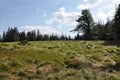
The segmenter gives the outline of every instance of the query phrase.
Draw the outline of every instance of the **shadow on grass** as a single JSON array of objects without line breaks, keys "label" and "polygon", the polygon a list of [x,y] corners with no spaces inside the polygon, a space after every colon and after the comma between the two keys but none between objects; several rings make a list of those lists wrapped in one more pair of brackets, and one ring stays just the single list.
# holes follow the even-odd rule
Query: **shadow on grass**
[{"label": "shadow on grass", "polygon": [[115,46],[120,47],[120,41],[105,41],[103,44],[103,45],[108,46]]},{"label": "shadow on grass", "polygon": [[120,63],[118,63],[113,66],[111,67],[117,71],[120,71]]}]

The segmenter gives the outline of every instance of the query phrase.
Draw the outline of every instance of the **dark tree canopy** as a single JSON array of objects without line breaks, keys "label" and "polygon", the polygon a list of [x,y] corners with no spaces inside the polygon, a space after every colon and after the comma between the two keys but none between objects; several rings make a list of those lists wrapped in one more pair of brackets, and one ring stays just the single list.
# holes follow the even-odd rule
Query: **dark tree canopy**
[{"label": "dark tree canopy", "polygon": [[23,32],[20,32],[20,41],[22,41],[26,39],[26,35],[24,30]]},{"label": "dark tree canopy", "polygon": [[89,9],[84,9],[86,10],[82,10],[81,16],[76,20],[78,23],[78,24],[74,30],[73,31],[80,33],[81,31],[84,35],[84,39],[87,40],[91,40],[92,39],[91,30],[94,26],[94,21],[90,12]]},{"label": "dark tree canopy", "polygon": [[119,40],[120,38],[120,3],[118,7],[116,10],[116,12],[114,18],[113,30],[114,40]]},{"label": "dark tree canopy", "polygon": [[19,33],[17,27],[13,28],[8,28],[8,31],[4,32],[3,33],[3,41],[13,42],[14,41],[19,41]]},{"label": "dark tree canopy", "polygon": [[25,31],[21,32],[18,31],[16,27],[14,28],[8,28],[8,30],[3,32],[2,38],[0,35],[0,41],[7,42],[22,41],[26,40],[31,41],[39,41],[43,40],[41,41],[52,40],[70,40],[73,39],[69,36],[67,36],[64,34],[58,35],[53,33],[48,35],[49,34],[41,34],[39,30],[36,31],[34,30],[26,32]]}]

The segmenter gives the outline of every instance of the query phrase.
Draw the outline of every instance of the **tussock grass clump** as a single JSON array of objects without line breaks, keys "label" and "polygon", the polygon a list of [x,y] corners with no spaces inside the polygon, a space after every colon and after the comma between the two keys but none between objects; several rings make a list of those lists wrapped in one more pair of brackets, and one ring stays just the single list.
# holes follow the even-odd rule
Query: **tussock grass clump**
[{"label": "tussock grass clump", "polygon": [[92,67],[92,63],[89,61],[83,56],[76,56],[78,57],[73,57],[70,59],[65,61],[65,63],[67,67],[68,68],[81,69],[82,67],[86,68],[84,67]]}]

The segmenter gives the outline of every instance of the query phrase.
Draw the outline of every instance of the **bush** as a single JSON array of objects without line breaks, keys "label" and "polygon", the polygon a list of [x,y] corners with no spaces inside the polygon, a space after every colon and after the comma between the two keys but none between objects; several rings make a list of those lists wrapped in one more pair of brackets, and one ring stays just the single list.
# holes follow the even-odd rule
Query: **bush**
[{"label": "bush", "polygon": [[30,45],[30,43],[26,40],[19,42],[18,45]]},{"label": "bush", "polygon": [[27,75],[25,72],[21,71],[18,73],[18,76],[22,77],[26,77]]},{"label": "bush", "polygon": [[7,78],[10,77],[6,74],[0,74],[0,80],[7,80]]},{"label": "bush", "polygon": [[15,59],[15,61],[13,58],[13,61],[12,59],[8,65],[11,67],[21,67],[22,66],[21,62]]},{"label": "bush", "polygon": [[78,60],[73,59],[65,61],[65,64],[67,65],[67,69],[68,68],[80,69],[84,64],[84,62]]},{"label": "bush", "polygon": [[0,71],[6,71],[10,70],[10,66],[2,63],[0,63]]}]

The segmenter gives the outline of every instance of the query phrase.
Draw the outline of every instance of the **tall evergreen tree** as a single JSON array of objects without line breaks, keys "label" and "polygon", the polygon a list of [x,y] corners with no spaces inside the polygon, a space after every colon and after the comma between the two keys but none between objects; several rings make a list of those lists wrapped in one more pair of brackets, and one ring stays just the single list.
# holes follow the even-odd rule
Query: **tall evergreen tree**
[{"label": "tall evergreen tree", "polygon": [[87,40],[91,40],[92,39],[91,30],[94,25],[94,21],[90,12],[89,9],[82,10],[82,14],[81,12],[82,15],[77,19],[79,20],[75,20],[79,23],[78,24],[74,30],[73,31],[80,33],[82,30],[82,32],[84,35],[84,39]]},{"label": "tall evergreen tree", "polygon": [[17,29],[17,27],[13,28],[7,28],[9,29],[5,32],[3,32],[3,39],[1,40],[8,42],[19,41],[19,33]]},{"label": "tall evergreen tree", "polygon": [[105,32],[105,27],[103,23],[99,22],[98,22],[97,26],[99,31],[98,32],[98,39],[101,40],[105,40],[106,37]]},{"label": "tall evergreen tree", "polygon": [[37,31],[33,30],[31,32],[31,41],[35,41],[36,39],[36,32]]},{"label": "tall evergreen tree", "polygon": [[32,41],[31,38],[31,32],[29,30],[27,33],[27,39],[28,41]]},{"label": "tall evergreen tree", "polygon": [[105,30],[104,28],[106,35],[106,40],[113,40],[113,32],[112,28],[113,24],[113,20],[108,20],[105,25]]},{"label": "tall evergreen tree", "polygon": [[69,34],[68,39],[68,40],[72,40],[71,36]]},{"label": "tall evergreen tree", "polygon": [[21,32],[20,32],[19,36],[20,34],[20,41],[26,40],[26,36],[25,31]]},{"label": "tall evergreen tree", "polygon": [[113,35],[114,40],[119,40],[120,38],[120,3],[118,7],[116,10],[116,12],[114,18],[113,31],[113,33],[114,37]]},{"label": "tall evergreen tree", "polygon": [[19,41],[20,39],[19,33],[17,27],[15,27],[12,32],[12,37],[13,37],[12,41]]},{"label": "tall evergreen tree", "polygon": [[66,36],[62,33],[60,37],[60,40],[66,40]]},{"label": "tall evergreen tree", "polygon": [[58,39],[57,35],[56,35],[52,33],[52,35],[50,35],[50,40],[57,40]]},{"label": "tall evergreen tree", "polygon": [[45,34],[44,33],[43,40],[49,40],[49,35]]},{"label": "tall evergreen tree", "polygon": [[5,34],[6,36],[5,37],[5,41],[10,42],[12,41],[12,33],[13,29],[9,27]]},{"label": "tall evergreen tree", "polygon": [[3,32],[2,41],[4,41],[5,43],[6,39],[6,32],[5,31]]},{"label": "tall evergreen tree", "polygon": [[37,30],[36,40],[38,41],[42,39],[41,36],[41,35],[39,30]]},{"label": "tall evergreen tree", "polygon": [[82,40],[82,36],[78,34],[77,34],[74,39],[77,40]]}]

